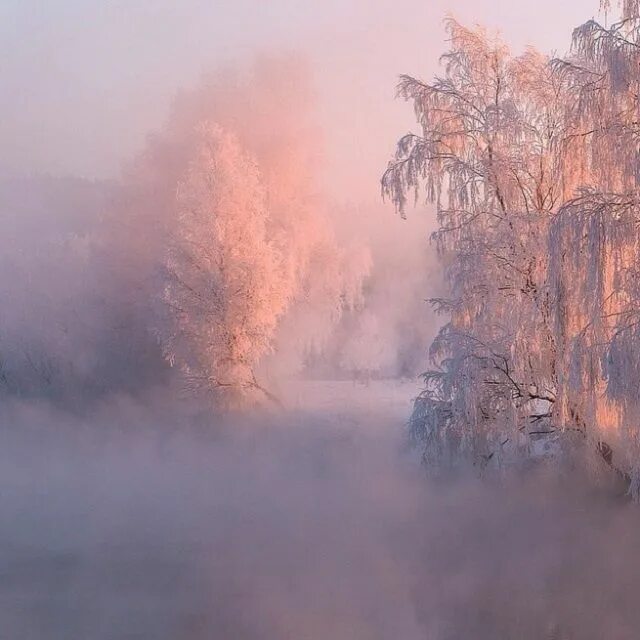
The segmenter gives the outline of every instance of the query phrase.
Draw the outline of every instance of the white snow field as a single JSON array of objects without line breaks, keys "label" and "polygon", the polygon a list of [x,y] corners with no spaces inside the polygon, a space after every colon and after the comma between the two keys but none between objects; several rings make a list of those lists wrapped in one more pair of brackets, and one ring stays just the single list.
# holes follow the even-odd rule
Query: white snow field
[{"label": "white snow field", "polygon": [[359,422],[373,416],[384,417],[396,426],[406,422],[411,412],[413,398],[420,392],[420,382],[413,380],[388,380],[384,379],[367,381],[335,380],[293,380],[287,383],[283,396],[286,408],[296,411],[302,410],[321,416],[341,416],[352,421]]}]

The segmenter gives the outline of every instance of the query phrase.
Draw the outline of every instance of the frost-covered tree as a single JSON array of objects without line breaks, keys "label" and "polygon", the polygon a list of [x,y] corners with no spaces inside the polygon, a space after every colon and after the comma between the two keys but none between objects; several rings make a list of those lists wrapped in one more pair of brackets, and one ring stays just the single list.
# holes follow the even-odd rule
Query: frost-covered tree
[{"label": "frost-covered tree", "polygon": [[218,397],[229,399],[257,390],[267,393],[257,382],[254,370],[260,358],[271,348],[275,327],[286,306],[290,292],[286,284],[282,255],[267,236],[267,211],[264,190],[255,160],[241,149],[236,138],[217,127],[205,124],[199,128],[200,141],[195,156],[177,190],[178,215],[166,265],[167,276],[164,298],[168,313],[167,329],[161,334],[166,355],[171,362],[179,364],[191,390],[213,390]]},{"label": "frost-covered tree", "polygon": [[[260,62],[255,69],[232,80],[227,75],[208,79],[200,89],[180,97],[166,131],[154,139],[133,175],[144,186],[140,211],[131,216],[143,229],[152,224],[159,231],[146,248],[146,272],[152,287],[163,290],[157,329],[167,357],[182,372],[189,391],[213,391],[217,399],[248,400],[248,396],[267,394],[268,376],[290,372],[310,348],[318,348],[344,311],[360,303],[362,284],[370,265],[369,253],[360,247],[341,245],[333,231],[326,201],[316,186],[316,161],[309,149],[312,129],[308,124],[305,76],[287,63]],[[281,106],[286,99],[301,111],[283,114]]]},{"label": "frost-covered tree", "polygon": [[553,259],[551,283],[561,348],[563,402],[561,418],[598,439],[605,438],[613,447],[616,464],[635,477],[640,461],[638,442],[640,347],[640,290],[638,285],[640,250],[638,206],[640,202],[639,136],[640,132],[640,16],[638,3],[634,0],[622,3],[622,18],[608,27],[592,19],[574,31],[572,53],[566,60],[554,61],[554,72],[568,83],[571,91],[565,105],[568,130],[564,143],[572,159],[571,169],[581,188],[563,206],[550,232],[550,249]]},{"label": "frost-covered tree", "polygon": [[413,102],[421,133],[407,135],[399,141],[397,153],[382,179],[383,191],[404,211],[408,192],[423,186],[427,200],[437,205],[439,229],[434,236],[445,270],[451,295],[433,302],[449,319],[430,349],[436,367],[425,375],[426,389],[417,400],[412,422],[415,436],[432,445],[435,452],[444,448],[488,458],[505,446],[527,446],[519,436],[543,417],[551,414],[557,391],[556,350],[546,279],[547,275],[546,238],[548,225],[567,187],[560,178],[564,159],[557,144],[563,130],[564,82],[553,74],[545,58],[532,51],[514,59],[505,46],[479,30],[468,30],[451,19],[447,23],[452,49],[443,56],[444,74],[428,84],[404,75],[398,87],[399,95]]},{"label": "frost-covered tree", "polygon": [[347,341],[342,347],[339,364],[343,370],[349,372],[355,380],[361,380],[367,383],[373,378],[390,369],[395,363],[396,353],[394,336],[386,331],[381,319],[370,310],[366,309],[357,314],[353,321],[355,325]]},{"label": "frost-covered tree", "polygon": [[483,31],[470,31],[450,20],[451,49],[443,58],[445,75],[428,84],[403,76],[398,93],[413,102],[422,133],[403,137],[383,179],[383,190],[403,211],[409,192],[424,186],[427,199],[437,205],[439,226],[435,238],[447,278],[450,296],[434,302],[449,318],[430,350],[436,367],[425,374],[426,388],[416,402],[411,431],[429,456],[465,452],[475,460],[497,459],[505,447],[528,448],[527,435],[578,432],[637,490],[640,464],[639,396],[640,352],[640,232],[638,212],[640,201],[640,6],[636,0],[622,2],[622,19],[606,27],[592,19],[574,31],[571,53],[566,59],[550,61],[531,50],[516,58]]}]

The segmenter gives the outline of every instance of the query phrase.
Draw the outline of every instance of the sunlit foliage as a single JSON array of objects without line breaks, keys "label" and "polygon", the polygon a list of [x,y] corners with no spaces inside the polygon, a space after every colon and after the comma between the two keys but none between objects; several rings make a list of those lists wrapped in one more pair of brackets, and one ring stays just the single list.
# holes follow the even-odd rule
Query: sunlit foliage
[{"label": "sunlit foliage", "polygon": [[413,102],[421,132],[403,137],[382,180],[383,190],[404,213],[410,191],[437,205],[439,228],[434,237],[447,277],[449,296],[433,301],[448,320],[430,349],[434,368],[425,374],[426,388],[417,400],[411,423],[413,436],[424,448],[426,458],[460,454],[482,464],[515,454],[530,454],[535,439],[574,432],[595,443],[600,452],[612,442],[618,471],[630,478],[639,458],[632,445],[639,434],[636,425],[640,360],[637,270],[640,246],[638,228],[640,40],[638,4],[625,2],[622,20],[607,28],[592,20],[575,30],[570,57],[552,61],[531,50],[514,57],[503,44],[480,30],[470,30],[449,19],[450,49],[442,58],[444,73],[429,84],[403,75],[398,88],[399,95]]}]

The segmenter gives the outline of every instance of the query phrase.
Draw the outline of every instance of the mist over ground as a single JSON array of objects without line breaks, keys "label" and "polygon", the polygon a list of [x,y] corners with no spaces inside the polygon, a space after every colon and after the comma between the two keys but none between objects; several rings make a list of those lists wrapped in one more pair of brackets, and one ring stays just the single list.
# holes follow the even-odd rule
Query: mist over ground
[{"label": "mist over ground", "polygon": [[495,638],[634,638],[639,621],[633,601],[638,584],[638,509],[615,499],[615,488],[605,485],[598,491],[574,473],[536,474],[483,483],[476,478],[428,481],[418,461],[407,454],[398,425],[406,414],[412,386],[355,386],[349,382],[300,388],[289,412],[219,422],[189,406],[114,400],[82,419],[41,406],[3,405],[0,455],[1,565],[0,607],[3,632],[13,638],[239,638],[432,639]]}]

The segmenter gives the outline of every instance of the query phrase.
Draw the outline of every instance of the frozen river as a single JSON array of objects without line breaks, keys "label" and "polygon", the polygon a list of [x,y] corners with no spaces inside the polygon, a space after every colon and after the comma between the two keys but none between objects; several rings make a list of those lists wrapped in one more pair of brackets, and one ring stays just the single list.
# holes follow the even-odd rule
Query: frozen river
[{"label": "frozen river", "polygon": [[640,581],[640,521],[637,508],[612,503],[584,490],[576,480],[538,477],[511,487],[460,479],[433,485],[403,448],[402,427],[417,385],[373,382],[368,386],[334,382],[289,385],[285,399],[287,410],[219,427],[183,407],[178,410],[158,402],[142,405],[126,400],[112,401],[88,417],[73,417],[42,407],[3,407],[0,442],[0,638],[10,640],[490,640],[592,640],[637,638],[640,616],[635,601]]}]

